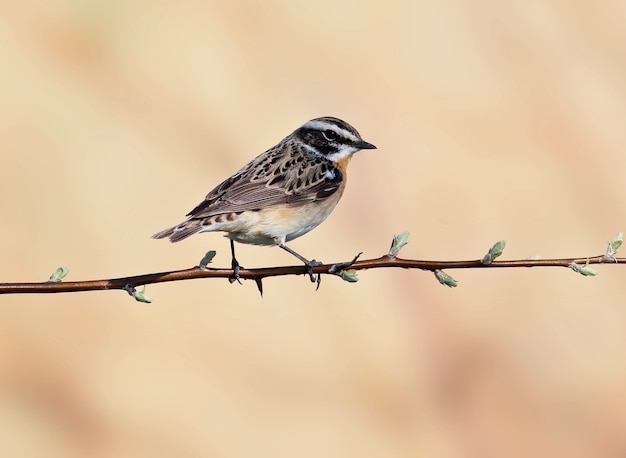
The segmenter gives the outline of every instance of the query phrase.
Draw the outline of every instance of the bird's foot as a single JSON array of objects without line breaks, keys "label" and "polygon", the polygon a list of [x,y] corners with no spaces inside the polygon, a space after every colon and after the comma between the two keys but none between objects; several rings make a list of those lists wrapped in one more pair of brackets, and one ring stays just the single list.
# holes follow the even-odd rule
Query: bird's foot
[{"label": "bird's foot", "polygon": [[231,284],[235,282],[235,281],[239,283],[240,284],[242,284],[240,280],[240,271],[241,267],[237,260],[233,258],[231,265],[233,272],[233,273],[228,279]]},{"label": "bird's foot", "polygon": [[313,260],[307,261],[306,260],[305,265],[307,268],[307,272],[306,272],[309,276],[310,280],[314,283],[317,282],[317,285],[316,290],[320,288],[319,287],[321,283],[321,273],[317,273],[317,277],[313,271],[313,268],[317,266],[322,265],[323,263],[315,260],[314,258]]}]

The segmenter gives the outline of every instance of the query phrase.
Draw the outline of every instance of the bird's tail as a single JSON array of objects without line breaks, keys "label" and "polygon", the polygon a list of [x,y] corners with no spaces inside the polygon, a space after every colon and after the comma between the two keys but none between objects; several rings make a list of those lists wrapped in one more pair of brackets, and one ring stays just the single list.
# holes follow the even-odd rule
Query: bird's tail
[{"label": "bird's tail", "polygon": [[188,220],[183,222],[178,225],[164,230],[153,235],[152,238],[159,239],[168,238],[172,243],[180,241],[201,231],[203,228],[200,220]]}]

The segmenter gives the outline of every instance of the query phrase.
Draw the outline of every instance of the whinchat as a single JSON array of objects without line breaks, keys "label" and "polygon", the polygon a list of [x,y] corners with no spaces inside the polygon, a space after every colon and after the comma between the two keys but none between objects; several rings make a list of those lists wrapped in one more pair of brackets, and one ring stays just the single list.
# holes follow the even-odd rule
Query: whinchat
[{"label": "whinchat", "polygon": [[177,242],[197,233],[204,232],[223,231],[230,240],[232,258],[233,280],[238,278],[240,266],[235,256],[234,241],[249,244],[278,246],[296,257],[308,267],[310,275],[312,267],[318,264],[315,260],[310,261],[286,246],[286,243],[309,232],[325,220],[336,206],[345,189],[347,166],[353,154],[362,149],[376,149],[374,145],[363,140],[356,129],[341,119],[330,117],[322,117],[308,121],[276,145],[254,159],[237,172],[210,191],[203,201],[187,214],[188,218],[179,224],[153,235],[155,239],[168,238],[172,242]]}]

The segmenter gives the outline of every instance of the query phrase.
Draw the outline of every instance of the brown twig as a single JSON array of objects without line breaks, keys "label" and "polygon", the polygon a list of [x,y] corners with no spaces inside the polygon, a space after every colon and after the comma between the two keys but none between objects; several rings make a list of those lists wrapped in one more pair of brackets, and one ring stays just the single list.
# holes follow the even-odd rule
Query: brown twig
[{"label": "brown twig", "polygon": [[[362,260],[351,263],[324,264],[313,267],[312,272],[316,274],[340,275],[347,268],[355,270],[382,268],[393,268],[418,269],[429,271],[476,268],[560,267],[571,267],[598,264],[626,264],[626,258],[615,258],[605,255],[591,257],[558,259],[532,259],[501,261],[495,261],[486,265],[480,260],[458,261],[432,261],[403,259],[387,255],[374,259]],[[187,269],[103,280],[17,283],[0,283],[0,294],[53,293],[104,290],[125,290],[134,295],[135,288],[141,285],[204,278],[228,278],[233,276],[233,270],[228,269],[197,267]],[[239,278],[254,280],[258,286],[264,278],[289,275],[307,275],[308,271],[306,266],[286,266],[254,269],[240,269]]]}]

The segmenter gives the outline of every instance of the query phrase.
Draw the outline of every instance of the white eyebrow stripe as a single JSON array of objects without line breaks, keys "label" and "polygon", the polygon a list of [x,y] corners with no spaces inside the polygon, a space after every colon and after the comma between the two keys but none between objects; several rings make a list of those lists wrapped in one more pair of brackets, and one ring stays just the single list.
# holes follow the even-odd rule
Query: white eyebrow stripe
[{"label": "white eyebrow stripe", "polygon": [[347,139],[355,142],[359,140],[356,136],[347,130],[340,127],[332,123],[317,120],[313,120],[306,123],[304,127],[313,129],[321,131],[327,130],[331,130],[335,132],[340,136]]}]

